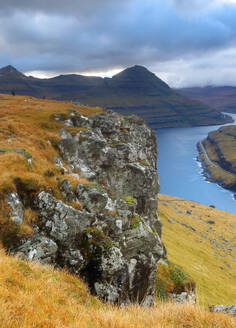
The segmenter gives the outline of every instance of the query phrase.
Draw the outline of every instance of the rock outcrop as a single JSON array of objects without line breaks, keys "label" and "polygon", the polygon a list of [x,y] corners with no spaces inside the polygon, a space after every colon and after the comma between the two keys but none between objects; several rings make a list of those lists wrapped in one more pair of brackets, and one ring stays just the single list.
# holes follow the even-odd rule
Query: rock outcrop
[{"label": "rock outcrop", "polygon": [[222,305],[213,305],[215,306],[211,306],[210,309],[211,312],[221,312],[226,314],[230,314],[236,316],[236,305],[230,305],[226,306]]},{"label": "rock outcrop", "polygon": [[[63,169],[63,160],[69,169],[65,174],[65,179],[59,183],[63,200],[56,199],[50,192],[45,190],[36,195],[31,204],[31,208],[38,213],[38,218],[34,226],[34,232],[31,237],[22,239],[14,251],[25,259],[54,264],[56,267],[66,268],[71,272],[85,279],[91,292],[99,296],[102,300],[119,304],[127,304],[133,302],[137,302],[144,305],[151,305],[153,301],[154,285],[156,277],[157,262],[164,254],[164,250],[161,240],[161,223],[157,216],[157,196],[159,189],[159,184],[156,170],[157,150],[155,135],[147,126],[143,120],[135,116],[127,117],[122,117],[112,112],[104,112],[88,118],[72,112],[66,119],[58,114],[54,118],[66,126],[79,127],[78,133],[73,136],[65,130],[59,132],[61,136],[58,146],[61,156],[54,161]],[[9,199],[13,217],[17,209],[20,209],[18,195],[9,195]],[[88,179],[87,183],[78,183],[73,188],[67,178],[66,174],[71,174],[75,177],[83,177]],[[12,204],[14,196],[17,202],[17,207]]]}]

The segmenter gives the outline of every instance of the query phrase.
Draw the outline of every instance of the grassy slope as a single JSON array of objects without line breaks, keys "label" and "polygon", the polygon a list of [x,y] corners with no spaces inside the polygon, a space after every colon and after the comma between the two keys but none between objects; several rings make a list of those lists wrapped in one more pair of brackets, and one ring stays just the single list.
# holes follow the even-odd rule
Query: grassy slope
[{"label": "grassy slope", "polygon": [[226,126],[228,127],[223,127],[213,132],[209,133],[208,138],[203,141],[203,144],[210,159],[216,166],[211,165],[205,157],[203,153],[200,154],[203,161],[208,172],[213,180],[219,183],[224,187],[230,189],[236,190],[236,126]]},{"label": "grassy slope", "polygon": [[[79,182],[83,183],[87,183],[86,179],[77,180],[73,179],[70,174],[64,174],[60,168],[55,165],[53,157],[58,156],[57,143],[59,136],[56,132],[64,126],[57,122],[51,116],[56,113],[63,113],[65,117],[72,110],[78,111],[79,113],[87,115],[100,111],[98,108],[80,107],[72,105],[70,102],[64,102],[52,100],[39,100],[31,97],[0,95],[0,150],[7,152],[0,154],[0,242],[8,242],[9,214],[9,209],[5,200],[6,194],[10,191],[17,191],[19,184],[21,192],[29,194],[43,190],[50,190],[57,198],[61,198],[58,182],[65,178],[69,179],[72,185]],[[19,232],[20,235],[26,235],[32,232],[31,223],[35,218],[35,213],[28,208],[24,212],[24,221]],[[32,165],[29,164],[24,156],[14,151],[16,149],[24,149],[26,153],[32,155]],[[79,128],[67,128],[72,134],[79,131]],[[79,207],[79,204],[74,205]]]},{"label": "grassy slope", "polygon": [[[236,321],[223,315],[211,314],[198,307],[167,304],[159,305],[151,309],[143,309],[136,306],[121,309],[101,304],[96,298],[89,296],[83,284],[76,278],[63,271],[56,271],[49,267],[36,266],[35,264],[29,264],[18,259],[6,256],[2,251],[0,255],[0,327],[8,328],[23,327],[31,328],[36,327],[81,327],[112,327],[116,328],[146,327],[207,327],[234,327]],[[67,175],[62,175],[55,165],[52,157],[59,155],[55,146],[58,139],[57,130],[63,126],[51,119],[51,115],[57,113],[67,113],[72,109],[84,114],[90,114],[100,110],[86,107],[77,107],[68,102],[63,102],[38,100],[28,97],[13,97],[5,95],[0,95],[0,148],[8,149],[21,148],[31,154],[33,159],[32,166],[28,165],[26,158],[22,155],[14,152],[0,154],[0,239],[5,238],[8,227],[9,210],[4,199],[8,191],[17,189],[16,179],[20,178],[27,192],[34,192],[48,187],[59,198],[60,194],[58,188],[58,179],[71,177]],[[179,230],[175,233],[173,228],[178,229],[178,224],[171,225],[167,236],[166,231],[167,224],[164,224],[164,237],[171,261],[179,264],[199,282],[199,296],[209,292],[201,282],[198,275],[193,274],[189,264],[195,255],[186,251],[182,251],[183,247],[182,243],[187,243],[186,239],[181,241]],[[34,214],[30,209],[26,209],[21,234],[31,234],[31,223],[35,218]],[[228,303],[231,297],[225,296],[221,288],[217,300],[221,303]],[[162,211],[163,222],[169,214]],[[210,304],[215,303],[210,290]],[[231,282],[224,276],[226,285],[230,286]],[[47,171],[53,172],[52,176],[48,176]],[[73,133],[77,131],[68,128]],[[214,284],[208,281],[210,287]],[[185,237],[192,234],[186,233]],[[209,263],[209,257],[205,257]],[[196,258],[201,262],[201,258]],[[222,281],[217,278],[217,282]]]},{"label": "grassy slope", "polygon": [[169,303],[157,305],[153,308],[143,308],[135,306],[124,307],[120,308],[102,304],[99,300],[88,294],[85,287],[79,279],[63,271],[56,271],[49,267],[24,262],[16,258],[6,256],[3,252],[0,252],[0,327],[3,328],[63,328],[67,327],[74,328],[131,328],[135,327],[144,328],[174,328],[178,327],[199,328],[211,327],[218,328],[231,328],[235,327],[236,319],[222,314],[213,314],[206,311],[198,306],[186,305],[177,305]]},{"label": "grassy slope", "polygon": [[178,89],[177,92],[191,99],[195,99],[209,105],[210,106],[220,111],[232,113],[236,113],[236,88],[231,86],[215,87],[210,87],[200,87],[186,88]]},{"label": "grassy slope", "polygon": [[[203,205],[196,203],[169,196],[159,195],[159,209],[160,217],[163,223],[163,241],[167,249],[169,260],[181,266],[185,272],[189,274],[197,284],[197,292],[198,302],[204,306],[216,304],[231,304],[236,302],[236,252],[235,248],[236,228],[236,216],[232,214]],[[215,224],[209,224],[205,222],[210,220],[214,220]],[[191,230],[192,226],[196,231]],[[185,227],[183,223],[190,227]]]}]

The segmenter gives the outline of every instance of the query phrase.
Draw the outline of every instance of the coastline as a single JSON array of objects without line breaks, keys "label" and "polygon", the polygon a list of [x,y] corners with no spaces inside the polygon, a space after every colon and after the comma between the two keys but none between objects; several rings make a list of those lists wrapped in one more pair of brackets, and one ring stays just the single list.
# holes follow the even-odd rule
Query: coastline
[{"label": "coastline", "polygon": [[[204,178],[206,181],[217,184],[218,185],[223,188],[232,192],[232,198],[236,200],[235,195],[236,197],[236,187],[233,187],[232,184],[227,184],[223,179],[219,177],[217,178],[212,176],[212,173],[210,169],[209,168],[210,165],[209,165],[206,163],[207,161],[204,153],[201,148],[200,143],[202,141],[199,141],[196,146],[198,151],[198,156],[196,157],[196,161],[200,163],[201,169],[201,174]],[[220,166],[219,169],[222,169]]]}]

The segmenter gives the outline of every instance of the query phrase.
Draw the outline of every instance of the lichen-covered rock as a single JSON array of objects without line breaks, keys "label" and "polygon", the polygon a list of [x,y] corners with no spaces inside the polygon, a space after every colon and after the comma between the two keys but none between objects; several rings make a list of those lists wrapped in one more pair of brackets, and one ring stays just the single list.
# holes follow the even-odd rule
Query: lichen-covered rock
[{"label": "lichen-covered rock", "polygon": [[188,292],[184,292],[177,294],[173,293],[169,293],[168,295],[171,299],[173,302],[183,304],[183,303],[196,304],[196,295],[195,291],[190,291]]},{"label": "lichen-covered rock", "polygon": [[48,238],[41,236],[39,236],[27,241],[21,245],[18,249],[18,255],[23,259],[32,261],[32,260],[41,262],[42,263],[55,263],[55,261],[57,254],[58,247],[56,243],[52,240]]},{"label": "lichen-covered rock", "polygon": [[213,305],[215,306],[211,306],[210,309],[211,312],[222,312],[226,314],[230,314],[236,316],[236,305],[227,305],[229,306],[221,305]]},{"label": "lichen-covered rock", "polygon": [[[143,120],[136,117],[123,117],[111,112],[105,112],[92,116],[88,119],[73,113],[63,119],[66,126],[82,127],[74,137],[63,130],[59,131],[62,137],[59,143],[60,154],[71,171],[90,180],[89,184],[84,185],[80,183],[72,190],[69,183],[66,179],[61,183],[60,188],[64,199],[68,202],[78,200],[81,205],[82,210],[78,210],[55,198],[46,191],[42,191],[35,197],[33,207],[38,213],[38,222],[31,240],[23,240],[18,252],[23,253],[26,258],[48,261],[60,267],[64,267],[85,279],[91,292],[97,295],[105,301],[121,304],[126,304],[134,302],[150,306],[153,302],[154,286],[156,275],[157,262],[164,254],[164,249],[160,239],[161,233],[161,223],[157,216],[157,197],[159,186],[156,168],[157,150],[155,135],[147,126]],[[52,246],[48,250],[43,246],[47,243]],[[56,116],[57,120],[63,121],[62,118]]]},{"label": "lichen-covered rock", "polygon": [[11,192],[13,193],[9,193],[7,201],[9,206],[10,206],[11,212],[11,219],[14,223],[21,224],[22,224],[23,220],[23,206],[21,201],[17,193],[15,192]]}]

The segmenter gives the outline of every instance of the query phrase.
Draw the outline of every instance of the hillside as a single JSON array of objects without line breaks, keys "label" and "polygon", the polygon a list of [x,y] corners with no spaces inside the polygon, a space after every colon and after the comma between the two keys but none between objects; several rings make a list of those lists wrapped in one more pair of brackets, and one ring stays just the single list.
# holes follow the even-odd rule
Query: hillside
[{"label": "hillside", "polygon": [[205,87],[197,87],[177,89],[176,91],[184,96],[194,100],[198,100],[219,111],[227,112],[232,113],[236,113],[236,87],[230,86],[214,87],[209,86]]},{"label": "hillside", "polygon": [[206,175],[211,179],[226,188],[236,191],[236,126],[227,126],[219,129],[215,131],[210,132],[206,138],[202,142],[198,144],[198,148],[200,152],[200,159],[203,161]]},{"label": "hillside", "polygon": [[69,75],[61,75],[54,78],[46,79],[39,79],[32,77],[28,77],[19,72],[15,68],[8,66],[0,69],[0,93],[9,93],[13,90],[19,95],[26,95],[40,98],[44,96],[52,99],[71,100],[92,106],[99,106],[108,109],[114,110],[126,115],[135,114],[140,116],[146,120],[150,126],[154,128],[179,127],[222,124],[227,122],[231,122],[231,118],[224,116],[208,106],[199,102],[191,100],[177,93],[155,75],[149,71],[144,67],[138,65],[128,68],[111,78],[89,77],[75,74]]},{"label": "hillside", "polygon": [[236,252],[235,248],[236,228],[236,216],[227,212],[221,211],[209,206],[202,205],[198,203],[174,197],[159,194],[159,215],[163,223],[162,239],[167,249],[167,253],[169,260],[181,266],[185,272],[189,274],[194,280],[197,286],[197,298],[199,303],[206,306],[208,305],[221,303],[228,304],[235,303],[236,287],[235,281],[236,279]]},{"label": "hillside", "polygon": [[[96,277],[98,261],[101,257],[101,250],[108,248],[110,252],[102,262],[111,279],[115,281],[114,271],[120,277],[122,262],[116,262],[121,250],[112,251],[112,241],[109,237],[115,231],[116,248],[120,237],[127,235],[128,251],[134,253],[137,260],[140,252],[145,261],[140,263],[138,274],[138,285],[144,289],[147,284],[150,267],[150,260],[145,258],[145,248],[152,253],[152,265],[156,266],[154,249],[160,241],[156,228],[160,228],[160,223],[153,211],[156,211],[157,203],[154,198],[148,203],[153,184],[156,194],[158,186],[155,182],[151,161],[154,151],[151,143],[153,135],[141,119],[130,117],[123,119],[122,126],[118,124],[119,115],[103,112],[98,108],[82,107],[66,102],[51,100],[40,100],[28,97],[0,95],[0,259],[0,323],[5,328],[61,327],[128,328],[134,327],[147,328],[203,327],[230,328],[235,327],[235,319],[221,314],[212,314],[198,305],[206,306],[216,303],[227,304],[235,302],[235,254],[233,244],[235,225],[235,216],[209,207],[167,196],[159,195],[159,215],[163,222],[162,237],[166,246],[169,260],[175,268],[177,264],[183,271],[173,271],[182,274],[173,280],[184,280],[186,275],[192,277],[197,284],[198,306],[163,303],[157,298],[159,272],[155,277],[156,270],[151,271],[155,289],[155,304],[153,308],[141,307],[137,305],[118,307],[104,304],[89,293],[91,281],[87,280],[87,288],[78,277],[78,260],[88,252],[82,263],[86,260],[95,260],[89,262],[92,275]],[[109,179],[105,175],[95,183],[94,178],[84,178],[78,170],[73,173],[73,166],[64,159],[59,164],[60,146],[66,143],[72,144],[65,136],[76,136],[81,143],[79,150],[85,149],[86,155],[96,165],[102,159],[94,157],[93,146],[97,154],[97,147],[106,145],[106,159],[112,153],[112,166],[116,165],[116,153],[120,156],[119,164],[124,166],[123,149],[126,160],[127,146],[122,139],[125,135],[127,140],[132,141],[132,128],[147,140],[150,154],[142,153],[142,159],[134,166],[136,144],[128,153],[137,178],[128,182],[129,197],[123,189],[122,197],[119,201],[122,207],[102,209],[102,203],[107,192],[113,200],[116,194],[127,169],[113,179],[114,187],[111,194],[109,188]],[[100,119],[104,135],[113,133],[115,138],[108,147],[101,135],[94,137],[88,123],[90,119],[97,132]],[[63,253],[57,253],[58,265],[64,263],[64,267],[75,274],[70,274],[64,270],[56,270],[47,263],[55,264],[53,254],[58,237],[63,247]],[[86,234],[80,235],[76,231],[79,221],[84,223],[94,216],[93,226],[85,226]],[[18,247],[17,257],[6,256],[4,249],[14,252],[14,247]],[[112,178],[117,170],[110,171],[107,159],[101,170],[107,170]],[[120,214],[124,218],[126,227],[121,234],[118,230],[121,226],[119,220]],[[41,207],[37,209],[38,194],[45,197],[48,203],[42,202]],[[68,225],[71,221],[75,235],[68,239]],[[55,225],[50,231],[50,225],[57,222],[57,211],[61,212],[60,225]],[[155,223],[142,218],[146,210]],[[134,266],[136,262],[131,254],[133,267],[128,268],[135,278]],[[139,199],[139,182],[141,182],[141,193],[148,196],[144,199]],[[46,227],[41,237],[40,232],[46,217]],[[82,241],[79,257],[75,247]],[[36,263],[24,262],[20,257],[35,261]],[[71,121],[76,121],[78,126],[71,126]],[[157,252],[163,251],[160,243]],[[108,221],[108,230],[103,229]],[[20,199],[12,200],[18,194]],[[61,238],[62,233],[66,234],[65,239]],[[74,248],[68,249],[71,242]],[[74,198],[75,192],[80,199]],[[146,181],[148,185],[148,195],[146,189]],[[142,200],[138,207],[137,200]],[[128,286],[123,279],[123,286]],[[45,265],[35,264],[39,261]],[[141,150],[145,148],[141,142]],[[165,284],[173,284],[168,280]],[[134,244],[136,238],[138,243]]]},{"label": "hillside", "polygon": [[5,328],[35,328],[39,327],[50,328],[91,328],[130,328],[134,327],[141,328],[182,328],[186,327],[199,328],[205,328],[207,323],[207,328],[235,328],[236,320],[223,314],[215,314],[203,309],[198,306],[188,305],[179,305],[168,303],[159,304],[152,308],[140,307],[136,305],[125,307],[116,307],[102,304],[99,300],[87,293],[86,286],[77,278],[63,271],[57,271],[52,268],[25,262],[16,258],[8,257],[1,250],[0,257],[0,318],[1,326]]},{"label": "hillside", "polygon": [[160,238],[161,224],[157,216],[157,195],[159,186],[156,168],[157,150],[155,135],[141,118],[132,116],[123,117],[116,113],[93,108],[73,106],[68,102],[43,100],[27,97],[1,95],[0,100],[1,116],[0,133],[0,240],[5,248],[24,259],[40,261],[64,268],[84,279],[88,285],[90,292],[105,301],[117,304],[139,303],[152,306],[154,298],[154,287],[158,260],[164,255],[164,248]]}]

